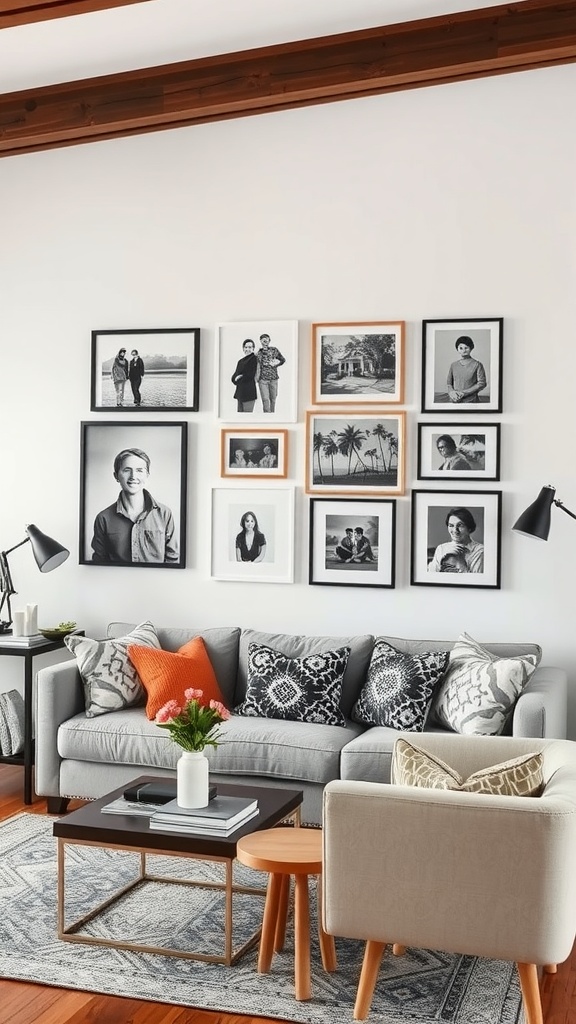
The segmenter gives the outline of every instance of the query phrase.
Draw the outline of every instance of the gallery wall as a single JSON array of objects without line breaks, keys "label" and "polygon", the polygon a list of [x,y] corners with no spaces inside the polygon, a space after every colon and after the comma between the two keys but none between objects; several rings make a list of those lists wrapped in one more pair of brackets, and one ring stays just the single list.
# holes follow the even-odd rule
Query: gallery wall
[{"label": "gallery wall", "polygon": [[[42,626],[71,618],[95,637],[114,619],[200,627],[226,624],[337,635],[359,631],[417,637],[456,638],[464,629],[480,641],[537,641],[543,646],[545,663],[566,666],[571,680],[570,734],[576,738],[576,655],[573,640],[572,592],[576,571],[576,528],[571,519],[556,510],[550,542],[541,545],[511,533],[511,525],[543,484],[553,483],[568,507],[576,508],[573,462],[576,298],[576,141],[568,99],[576,89],[576,66],[567,66],[267,115],[0,160],[0,230],[1,462],[0,545],[6,549],[24,537],[24,523],[33,522],[71,548],[71,558],[53,574],[40,575],[26,546],[12,554],[16,606],[37,601]],[[152,415],[160,421],[188,421],[187,566],[183,570],[79,565],[80,422],[100,423],[117,416],[90,411],[90,335],[94,329],[197,327],[201,328],[200,411]],[[392,590],[308,585],[308,497],[305,493],[305,411],[311,408],[311,323],[316,322],[406,321],[406,493],[397,499],[396,587]],[[502,491],[502,586],[496,590],[409,586],[411,489],[439,487],[417,479],[417,425],[434,417],[420,413],[423,318],[504,317],[503,412],[485,418],[502,426],[501,481],[472,487]],[[211,578],[211,489],[248,485],[220,477],[220,431],[225,424],[217,419],[216,325],[222,321],[298,320],[298,422],[288,424],[288,479],[268,484],[295,490],[294,583],[223,582]],[[3,658],[1,689],[19,682],[19,665]]]}]

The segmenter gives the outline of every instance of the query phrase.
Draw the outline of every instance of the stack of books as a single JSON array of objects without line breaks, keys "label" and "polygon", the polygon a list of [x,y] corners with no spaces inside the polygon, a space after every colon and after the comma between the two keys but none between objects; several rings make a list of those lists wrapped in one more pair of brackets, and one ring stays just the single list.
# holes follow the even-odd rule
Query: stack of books
[{"label": "stack of books", "polygon": [[25,636],[15,636],[12,633],[0,635],[0,644],[3,646],[9,646],[27,648],[45,644],[49,642],[41,633]]},{"label": "stack of books", "polygon": [[156,810],[149,819],[149,826],[151,830],[188,833],[203,836],[226,838],[252,818],[259,814],[257,799],[217,795],[206,807],[189,809],[180,807],[174,799]]}]

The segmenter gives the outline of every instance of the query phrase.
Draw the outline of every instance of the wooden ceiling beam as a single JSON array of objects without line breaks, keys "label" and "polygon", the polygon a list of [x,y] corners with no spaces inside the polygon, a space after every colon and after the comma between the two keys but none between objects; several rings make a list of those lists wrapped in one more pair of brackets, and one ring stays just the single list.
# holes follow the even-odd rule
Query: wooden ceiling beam
[{"label": "wooden ceiling beam", "polygon": [[517,3],[429,19],[284,44],[13,93],[0,95],[0,156],[22,153],[290,108],[529,69],[576,61],[576,3],[572,0],[523,0]]},{"label": "wooden ceiling beam", "polygon": [[142,2],[150,2],[150,0],[0,0],[0,29],[9,28],[51,19],[94,12]]}]

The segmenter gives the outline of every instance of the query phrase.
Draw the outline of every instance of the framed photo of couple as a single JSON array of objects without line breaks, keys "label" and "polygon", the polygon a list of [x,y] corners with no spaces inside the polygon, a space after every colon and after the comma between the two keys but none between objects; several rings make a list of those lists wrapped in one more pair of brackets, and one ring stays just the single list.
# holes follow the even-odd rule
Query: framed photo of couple
[{"label": "framed photo of couple", "polygon": [[256,429],[252,430],[239,427],[221,430],[221,477],[249,477],[256,478],[267,477],[286,478],[288,455],[287,429],[281,429],[266,431]]},{"label": "framed photo of couple", "polygon": [[160,328],[153,329],[94,330],[91,336],[91,411],[108,412],[113,409],[118,413],[173,411],[199,411],[199,362],[200,328]]},{"label": "framed photo of couple", "polygon": [[217,410],[219,419],[231,422],[253,423],[266,422],[297,422],[298,350],[298,320],[272,321],[245,321],[218,324]]},{"label": "framed photo of couple", "polygon": [[309,563],[309,583],[322,585],[376,587],[395,588],[395,557],[396,501],[387,499],[374,500],[358,499],[333,499],[321,498],[310,500]]},{"label": "framed photo of couple", "polygon": [[500,589],[501,527],[501,492],[484,491],[412,490],[412,502],[411,585]]},{"label": "framed photo of couple", "polygon": [[440,412],[459,415],[470,413],[502,412],[502,376],[503,318],[469,318],[471,319],[423,320],[423,359],[421,412]]}]

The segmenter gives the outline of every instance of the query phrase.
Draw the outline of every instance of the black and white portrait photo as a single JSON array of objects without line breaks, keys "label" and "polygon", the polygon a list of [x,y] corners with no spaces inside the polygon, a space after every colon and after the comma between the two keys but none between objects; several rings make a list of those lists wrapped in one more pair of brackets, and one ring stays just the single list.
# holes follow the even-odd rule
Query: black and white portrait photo
[{"label": "black and white portrait photo", "polygon": [[418,428],[418,479],[465,479],[498,480],[500,476],[500,424],[458,423],[459,424],[441,423],[429,424],[419,423]]},{"label": "black and white portrait photo", "polygon": [[310,509],[310,575],[309,582],[330,585],[369,586],[394,586],[395,513],[395,502],[390,500],[335,499],[312,499]]},{"label": "black and white portrait photo", "polygon": [[378,323],[344,324],[338,323],[312,324],[312,404],[392,404],[403,402],[404,362],[404,322]]},{"label": "black and white portrait photo", "polygon": [[234,422],[263,422],[269,420],[279,422],[295,422],[297,415],[298,321],[248,321],[218,324],[218,418]]},{"label": "black and white portrait photo", "polygon": [[114,409],[120,412],[198,410],[199,362],[200,328],[194,328],[92,331],[91,364],[91,411],[107,411]]},{"label": "black and white portrait photo", "polygon": [[458,413],[502,412],[502,354],[503,318],[485,320],[479,318],[468,320],[423,320],[423,357],[422,412],[440,411]]},{"label": "black and white portrait photo", "polygon": [[412,583],[451,586],[500,587],[500,542],[501,492],[487,492],[413,491],[412,520]]},{"label": "black and white portrait photo", "polygon": [[222,429],[221,452],[221,476],[268,477],[287,477],[287,430],[262,431],[256,430],[243,430],[239,429]]},{"label": "black and white portrait photo", "polygon": [[215,488],[212,492],[212,575],[213,579],[263,582],[293,582],[293,556],[294,492],[292,488],[267,489],[252,487],[248,488]]},{"label": "black and white portrait photo", "polygon": [[306,415],[306,437],[307,459],[306,491],[310,493],[345,494],[402,494],[404,490],[405,438],[405,413],[374,414],[362,409],[351,409],[345,413],[308,411]]},{"label": "black and white portrait photo", "polygon": [[83,422],[81,428],[80,563],[93,565],[185,568],[187,432],[187,423],[165,423]]}]

